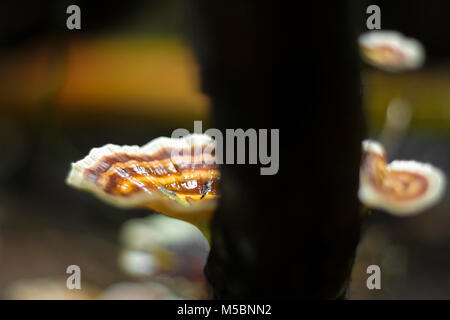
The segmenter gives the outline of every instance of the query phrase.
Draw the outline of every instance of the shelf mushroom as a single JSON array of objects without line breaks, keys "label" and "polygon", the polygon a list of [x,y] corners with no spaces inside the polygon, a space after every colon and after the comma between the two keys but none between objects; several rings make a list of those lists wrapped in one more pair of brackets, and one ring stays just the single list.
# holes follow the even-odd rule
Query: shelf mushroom
[{"label": "shelf mushroom", "polygon": [[406,37],[400,33],[395,31],[390,31],[381,30],[377,31],[372,31],[364,33],[358,39],[360,49],[362,57],[368,64],[389,72],[397,72],[407,70],[420,68],[422,66],[425,59],[425,51],[422,45],[418,40]]},{"label": "shelf mushroom", "polygon": [[444,173],[439,169],[429,164],[422,163],[415,161],[394,161],[388,164],[386,162],[385,151],[382,145],[376,141],[366,140],[362,142],[363,156],[360,172],[360,178],[359,197],[362,203],[371,208],[375,208],[384,210],[396,216],[410,216],[419,213],[437,203],[441,199],[445,189],[446,181]]},{"label": "shelf mushroom", "polygon": [[214,141],[210,136],[203,134],[194,134],[179,138],[160,137],[141,147],[135,146],[121,146],[109,144],[99,148],[93,148],[85,158],[73,164],[66,181],[70,186],[91,192],[102,200],[121,208],[130,208],[145,207],[174,218],[190,222],[205,232],[205,226],[208,222],[216,206],[216,202],[219,195],[218,190],[219,171],[215,161],[215,148]]}]

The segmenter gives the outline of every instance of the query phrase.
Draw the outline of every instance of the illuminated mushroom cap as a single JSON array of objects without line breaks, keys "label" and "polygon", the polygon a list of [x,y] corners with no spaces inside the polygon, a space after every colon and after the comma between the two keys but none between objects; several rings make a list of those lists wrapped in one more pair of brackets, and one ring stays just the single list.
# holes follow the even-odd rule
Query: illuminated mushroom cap
[{"label": "illuminated mushroom cap", "polygon": [[359,197],[362,203],[371,208],[375,208],[385,210],[397,216],[407,216],[416,214],[424,210],[437,203],[441,198],[445,190],[446,178],[442,171],[429,164],[426,164],[415,161],[394,161],[387,165],[386,162],[384,149],[378,142],[367,140],[363,141],[363,158],[360,173],[360,180]]},{"label": "illuminated mushroom cap", "polygon": [[363,59],[368,63],[383,70],[394,72],[419,68],[422,66],[425,59],[425,51],[421,43],[415,39],[405,37],[401,33],[394,31],[370,31],[359,36],[359,45]]},{"label": "illuminated mushroom cap", "polygon": [[121,146],[108,144],[100,148],[93,148],[85,158],[73,164],[66,181],[71,186],[91,192],[101,199],[113,205],[124,208],[146,207],[169,216],[190,222],[207,221],[215,208],[218,195],[218,185],[219,173],[215,160],[215,151],[214,140],[208,135],[191,134],[182,138],[158,138],[141,147],[135,146]]}]

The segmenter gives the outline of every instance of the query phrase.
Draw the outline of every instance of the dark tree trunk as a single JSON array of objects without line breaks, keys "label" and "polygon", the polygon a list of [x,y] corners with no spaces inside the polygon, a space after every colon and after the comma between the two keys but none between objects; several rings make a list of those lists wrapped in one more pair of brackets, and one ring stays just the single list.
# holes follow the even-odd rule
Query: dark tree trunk
[{"label": "dark tree trunk", "polygon": [[360,230],[359,205],[357,198],[360,150],[363,129],[356,39],[351,29],[348,3],[341,2],[321,8],[306,8],[291,15],[288,8],[275,10],[273,3],[259,1],[221,1],[197,0],[192,2],[191,11],[194,42],[200,62],[203,90],[210,96],[212,103],[212,126],[225,132],[226,128],[280,129],[280,166],[277,175],[260,176],[260,165],[222,165],[221,201],[212,223],[212,246],[205,272],[217,298],[266,298],[270,297],[331,298],[343,298],[347,286]]}]

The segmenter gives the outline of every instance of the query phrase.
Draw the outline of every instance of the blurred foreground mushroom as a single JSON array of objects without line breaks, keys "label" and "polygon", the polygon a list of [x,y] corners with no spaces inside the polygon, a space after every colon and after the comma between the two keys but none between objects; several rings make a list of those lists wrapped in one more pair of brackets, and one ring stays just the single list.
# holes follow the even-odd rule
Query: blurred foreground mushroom
[{"label": "blurred foreground mushroom", "polygon": [[179,296],[169,288],[163,285],[156,282],[141,283],[127,282],[123,282],[119,283],[116,283],[105,289],[99,297],[100,300],[178,300],[183,299]]},{"label": "blurred foreground mushroom", "polygon": [[198,229],[188,223],[160,215],[153,215],[146,218],[132,219],[124,224],[121,229],[120,239],[122,244],[122,251],[119,258],[119,264],[123,271],[130,275],[141,278],[162,274],[166,274],[180,276],[194,280],[204,282],[203,270],[209,251],[209,244]]},{"label": "blurred foreground mushroom", "polygon": [[113,284],[102,291],[98,298],[101,300],[176,300],[185,299],[190,300],[205,299],[207,296],[203,286],[181,277],[159,277],[143,282],[121,282]]},{"label": "blurred foreground mushroom", "polygon": [[5,298],[11,300],[87,300],[96,299],[100,293],[100,289],[90,284],[83,283],[81,290],[69,290],[66,286],[66,278],[54,278],[51,277],[47,278],[24,279],[14,282],[5,289]]}]

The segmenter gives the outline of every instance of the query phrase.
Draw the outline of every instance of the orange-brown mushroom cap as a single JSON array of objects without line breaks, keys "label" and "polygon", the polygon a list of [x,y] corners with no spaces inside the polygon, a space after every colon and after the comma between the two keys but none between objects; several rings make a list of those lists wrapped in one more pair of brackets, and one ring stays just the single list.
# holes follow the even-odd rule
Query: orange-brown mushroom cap
[{"label": "orange-brown mushroom cap", "polygon": [[400,216],[407,216],[419,213],[437,203],[441,198],[445,190],[446,178],[442,171],[431,165],[414,161],[394,161],[389,164],[386,163],[385,152],[381,144],[375,141],[365,140],[363,143],[363,158],[360,171],[360,180],[359,197],[362,203],[371,208],[376,208],[388,211],[392,214]]},{"label": "orange-brown mushroom cap", "polygon": [[422,45],[418,40],[406,37],[400,33],[395,31],[381,30],[376,30],[364,33],[358,38],[362,57],[366,62],[374,66],[387,71],[394,72],[419,68],[423,65],[425,58],[425,51]]},{"label": "orange-brown mushroom cap", "polygon": [[180,138],[158,138],[141,147],[135,146],[120,146],[109,144],[102,147],[92,149],[87,157],[73,164],[66,182],[71,186],[91,192],[101,199],[113,205],[125,208],[146,207],[166,215],[196,224],[208,220],[215,208],[219,193],[218,189],[219,171],[215,161],[215,153],[214,140],[206,135],[193,134]]}]

